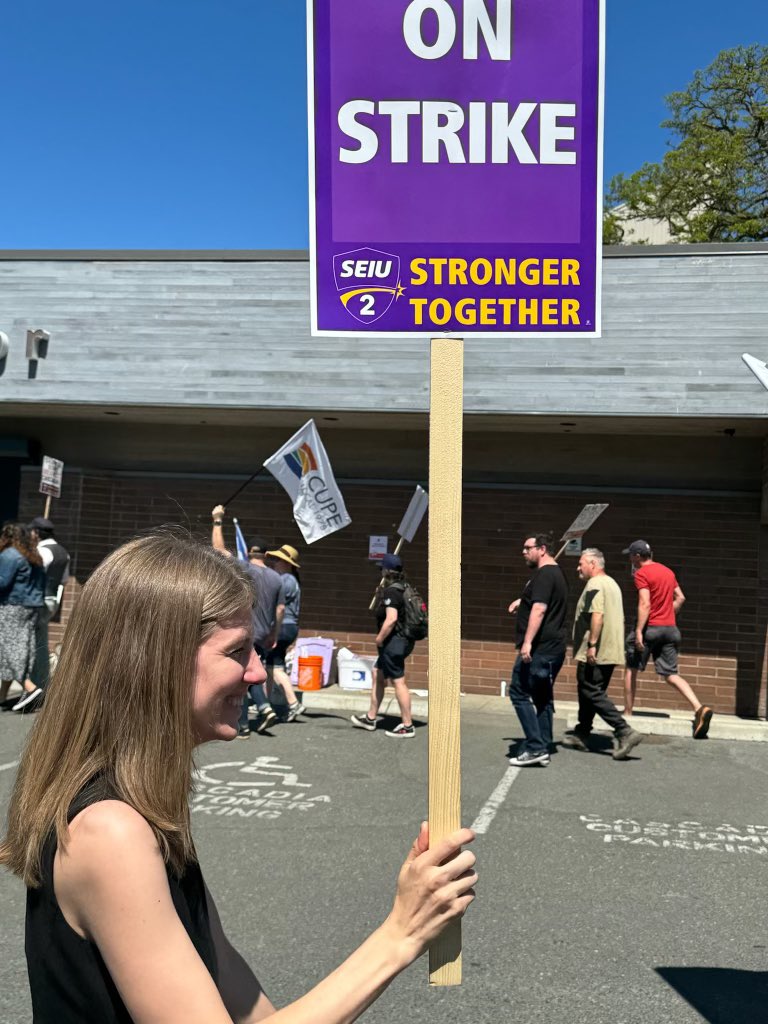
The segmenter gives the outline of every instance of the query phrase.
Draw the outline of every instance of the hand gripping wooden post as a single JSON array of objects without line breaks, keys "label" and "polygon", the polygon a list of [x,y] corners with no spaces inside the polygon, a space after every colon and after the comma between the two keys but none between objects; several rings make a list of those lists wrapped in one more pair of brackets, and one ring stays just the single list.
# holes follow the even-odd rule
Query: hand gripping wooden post
[{"label": "hand gripping wooden post", "polygon": [[[431,340],[431,381],[430,400],[428,580],[429,584],[429,788],[428,808],[430,842],[432,846],[460,826],[460,632],[463,384],[463,340],[454,338],[440,338]],[[440,986],[461,984],[461,923],[459,919],[445,931],[429,950],[430,984]]]}]

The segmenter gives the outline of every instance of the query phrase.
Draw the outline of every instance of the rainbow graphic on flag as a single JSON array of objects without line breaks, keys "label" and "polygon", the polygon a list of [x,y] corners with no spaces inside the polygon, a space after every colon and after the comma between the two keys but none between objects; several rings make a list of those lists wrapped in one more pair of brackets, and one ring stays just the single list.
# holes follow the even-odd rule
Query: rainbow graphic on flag
[{"label": "rainbow graphic on flag", "polygon": [[297,449],[283,456],[284,460],[288,467],[295,476],[299,478],[311,471],[317,470],[317,462],[313,451],[309,444],[304,443]]}]

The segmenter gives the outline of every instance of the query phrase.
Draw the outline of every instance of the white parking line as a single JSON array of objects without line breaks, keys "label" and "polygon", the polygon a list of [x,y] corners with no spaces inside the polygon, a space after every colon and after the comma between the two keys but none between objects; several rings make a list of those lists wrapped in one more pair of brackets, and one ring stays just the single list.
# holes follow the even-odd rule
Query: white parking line
[{"label": "white parking line", "polygon": [[487,832],[499,809],[503,803],[512,785],[521,769],[517,767],[510,767],[480,811],[471,827],[478,834],[483,834]]},{"label": "white parking line", "polygon": [[0,765],[0,772],[14,768],[18,766],[19,762],[18,760]]}]

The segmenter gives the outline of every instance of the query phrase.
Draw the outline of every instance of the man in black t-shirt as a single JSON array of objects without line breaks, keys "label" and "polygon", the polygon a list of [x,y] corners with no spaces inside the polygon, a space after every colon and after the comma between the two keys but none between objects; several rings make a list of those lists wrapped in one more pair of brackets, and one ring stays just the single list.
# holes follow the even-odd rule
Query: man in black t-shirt
[{"label": "man in black t-shirt", "polygon": [[549,748],[553,741],[552,724],[554,711],[553,690],[555,680],[566,656],[566,635],[567,585],[562,572],[552,555],[554,541],[550,534],[529,535],[523,546],[523,556],[527,566],[534,570],[519,599],[509,606],[510,613],[517,614],[515,642],[519,652],[513,669],[509,695],[525,735],[525,740],[510,764],[520,767],[550,764]]}]

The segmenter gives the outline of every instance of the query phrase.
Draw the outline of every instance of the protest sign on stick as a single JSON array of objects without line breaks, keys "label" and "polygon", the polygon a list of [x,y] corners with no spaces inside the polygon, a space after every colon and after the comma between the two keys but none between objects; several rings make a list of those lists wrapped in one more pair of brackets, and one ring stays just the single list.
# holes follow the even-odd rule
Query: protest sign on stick
[{"label": "protest sign on stick", "polygon": [[52,497],[59,498],[61,494],[62,479],[64,462],[44,455],[42,464],[39,491],[47,496],[43,514],[45,518],[49,517]]},{"label": "protest sign on stick", "polygon": [[429,501],[428,493],[419,485],[417,485],[414,494],[398,527],[397,531],[401,538],[397,545],[401,546],[403,541],[411,543],[422,521],[428,507]]},{"label": "protest sign on stick", "polygon": [[[308,0],[310,247],[310,307],[312,336],[409,336],[431,340],[429,601],[430,605],[430,752],[448,751],[442,775],[430,765],[430,835],[433,842],[458,819],[459,656],[461,440],[463,340],[478,335],[600,337],[603,1],[479,0]],[[460,980],[460,932],[458,926],[430,952],[431,983],[452,984]]]},{"label": "protest sign on stick", "polygon": [[579,514],[559,540],[563,543],[555,558],[559,559],[570,540],[582,538],[604,511],[609,507],[608,503],[595,503],[585,505]]},{"label": "protest sign on stick", "polygon": [[768,389],[768,364],[747,353],[742,353],[742,359],[764,388]]},{"label": "protest sign on stick", "polygon": [[[397,530],[399,538],[393,553],[399,554],[405,541],[411,543],[422,521],[428,507],[429,501],[428,493],[418,484]],[[384,582],[382,578],[369,605],[369,612],[374,609],[378,592]]]}]

